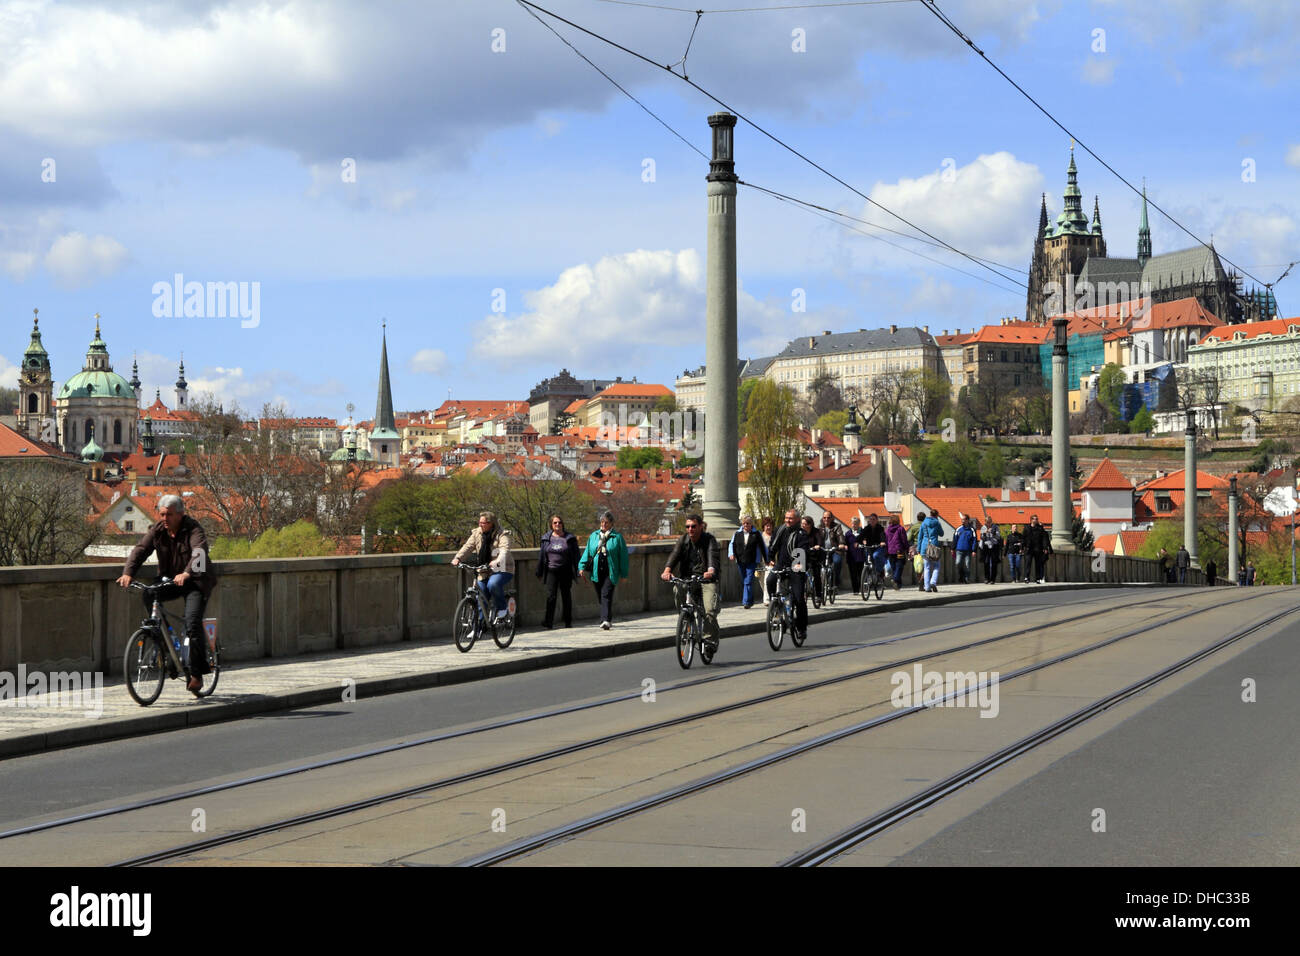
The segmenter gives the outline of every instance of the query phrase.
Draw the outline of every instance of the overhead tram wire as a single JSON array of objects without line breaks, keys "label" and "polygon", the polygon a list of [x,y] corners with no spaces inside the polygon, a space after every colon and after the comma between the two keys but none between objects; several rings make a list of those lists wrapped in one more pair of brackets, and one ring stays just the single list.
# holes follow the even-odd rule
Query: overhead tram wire
[{"label": "overhead tram wire", "polygon": [[[1068,135],[1092,157],[1137,195],[1144,193],[1103,159],[995,63],[945,14],[938,8],[935,0],[921,0],[923,6],[931,12],[981,58],[1027,99],[1055,125]],[[1152,200],[1147,199],[1147,203],[1200,245],[1209,248],[1210,244],[1195,234]],[[1262,280],[1220,253],[1220,258],[1242,274],[1252,279],[1259,285],[1266,285]]]},{"label": "overhead tram wire", "polygon": [[1018,280],[1006,275],[889,209],[782,140],[747,116],[695,82],[642,54],[534,3],[529,0],[515,0],[518,4],[543,13],[621,51],[667,72],[679,80],[686,83],[727,111],[735,115],[761,134],[866,201],[905,225],[982,268],[1013,284],[1017,284]]},{"label": "overhead tram wire", "polygon": [[[907,239],[942,249],[951,248],[940,242],[935,242],[866,220],[739,179],[738,184],[767,194],[777,199],[819,214],[825,213],[888,232]],[[529,9],[530,14],[638,106],[704,159],[708,161],[709,157],[667,122],[651,110],[535,13]],[[885,244],[1005,291],[1014,292],[983,276],[959,268],[905,246],[890,242],[882,237],[821,215],[824,219]],[[966,256],[978,262],[984,262],[1017,272],[1027,272],[1022,269],[974,256]],[[1011,281],[1025,288],[1025,283],[1012,277]]]},{"label": "overhead tram wire", "polygon": [[786,4],[762,7],[719,9],[695,9],[665,6],[632,0],[597,0],[602,2],[620,5],[640,7],[671,12],[678,12],[698,14],[781,11],[785,10],[836,7],[871,6],[918,2],[918,0],[841,0],[839,2],[803,3]]}]

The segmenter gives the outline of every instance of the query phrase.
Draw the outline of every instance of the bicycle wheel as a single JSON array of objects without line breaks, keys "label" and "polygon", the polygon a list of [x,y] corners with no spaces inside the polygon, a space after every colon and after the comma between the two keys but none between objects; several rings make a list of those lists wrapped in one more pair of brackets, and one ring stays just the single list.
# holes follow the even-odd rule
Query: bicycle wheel
[{"label": "bicycle wheel", "polygon": [[820,609],[823,602],[819,590],[814,581],[810,581],[807,590],[811,592],[811,596],[814,608],[816,609]]},{"label": "bicycle wheel", "polygon": [[874,591],[878,600],[883,600],[885,585],[885,578],[883,573],[877,573],[873,579]]},{"label": "bicycle wheel", "polygon": [[783,604],[779,599],[773,599],[769,607],[767,618],[767,635],[769,644],[773,651],[780,651],[784,636],[784,615],[782,610]]},{"label": "bicycle wheel", "polygon": [[461,652],[469,652],[478,637],[478,613],[477,602],[473,597],[465,596],[458,604],[453,621],[453,634],[456,645]]},{"label": "bicycle wheel", "polygon": [[832,572],[827,571],[824,586],[824,592],[827,604],[832,606],[835,602],[836,593],[836,588]]},{"label": "bicycle wheel", "polygon": [[203,677],[204,685],[197,696],[202,697],[210,696],[216,688],[219,679],[220,669],[220,642],[218,637],[215,642],[215,648],[208,648],[207,653],[209,668],[209,673]]},{"label": "bicycle wheel", "polygon": [[676,638],[677,657],[680,666],[684,669],[689,669],[693,660],[695,644],[693,616],[684,608],[679,615]]},{"label": "bicycle wheel", "polygon": [[151,628],[140,628],[130,637],[124,652],[124,676],[129,694],[140,706],[147,706],[153,703],[160,694],[166,679],[166,653],[161,644],[161,639],[157,631]]},{"label": "bicycle wheel", "polygon": [[789,613],[789,629],[792,642],[795,647],[801,647],[804,643],[805,639],[805,635],[801,635],[793,619],[793,614]]},{"label": "bicycle wheel", "polygon": [[516,629],[516,620],[513,605],[513,597],[510,602],[511,606],[510,612],[505,620],[497,622],[493,630],[493,638],[498,648],[504,649],[509,647],[513,640]]}]

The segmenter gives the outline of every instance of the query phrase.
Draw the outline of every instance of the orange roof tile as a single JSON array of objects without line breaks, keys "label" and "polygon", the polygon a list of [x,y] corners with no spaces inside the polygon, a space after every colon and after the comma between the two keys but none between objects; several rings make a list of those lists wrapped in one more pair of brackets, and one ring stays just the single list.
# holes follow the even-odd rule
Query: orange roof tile
[{"label": "orange roof tile", "polygon": [[1225,325],[1206,335],[1202,342],[1230,340],[1238,334],[1242,335],[1247,339],[1251,339],[1266,335],[1280,336],[1288,334],[1289,329],[1293,326],[1300,327],[1300,317],[1296,317],[1233,325]]},{"label": "orange roof tile", "polygon": [[1107,456],[1093,472],[1079,487],[1078,491],[1089,490],[1133,490],[1133,485],[1119,470]]}]

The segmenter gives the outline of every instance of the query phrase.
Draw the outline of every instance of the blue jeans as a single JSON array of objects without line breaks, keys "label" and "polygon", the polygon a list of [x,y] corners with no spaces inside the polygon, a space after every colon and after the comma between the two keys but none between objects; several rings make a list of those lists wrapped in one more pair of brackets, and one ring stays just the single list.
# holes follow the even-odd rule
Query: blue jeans
[{"label": "blue jeans", "polygon": [[1010,575],[1012,583],[1020,580],[1020,575],[1022,559],[1022,555],[1018,554],[1012,554],[1007,556],[1010,563]]},{"label": "blue jeans", "polygon": [[963,583],[969,583],[972,551],[957,551],[955,554],[955,564],[958,582]]},{"label": "blue jeans", "polygon": [[923,582],[927,591],[931,588],[937,586],[939,574],[942,564],[942,560],[932,560],[925,557],[923,567]]},{"label": "blue jeans", "polygon": [[753,603],[753,592],[756,564],[747,565],[737,562],[742,578],[742,604],[749,605]]},{"label": "blue jeans", "polygon": [[479,590],[492,598],[495,609],[499,612],[507,609],[507,598],[505,592],[506,586],[513,577],[510,573],[497,572],[492,574],[486,581],[480,578],[477,583]]}]

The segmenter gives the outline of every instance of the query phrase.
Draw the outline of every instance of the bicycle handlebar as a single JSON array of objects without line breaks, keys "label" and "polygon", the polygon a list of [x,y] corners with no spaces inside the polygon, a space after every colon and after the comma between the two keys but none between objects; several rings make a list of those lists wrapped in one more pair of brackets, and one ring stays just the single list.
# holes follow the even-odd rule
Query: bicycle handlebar
[{"label": "bicycle handlebar", "polygon": [[688,579],[685,579],[674,576],[670,576],[669,583],[676,585],[687,585],[707,583],[703,577],[699,576],[694,576]]}]

